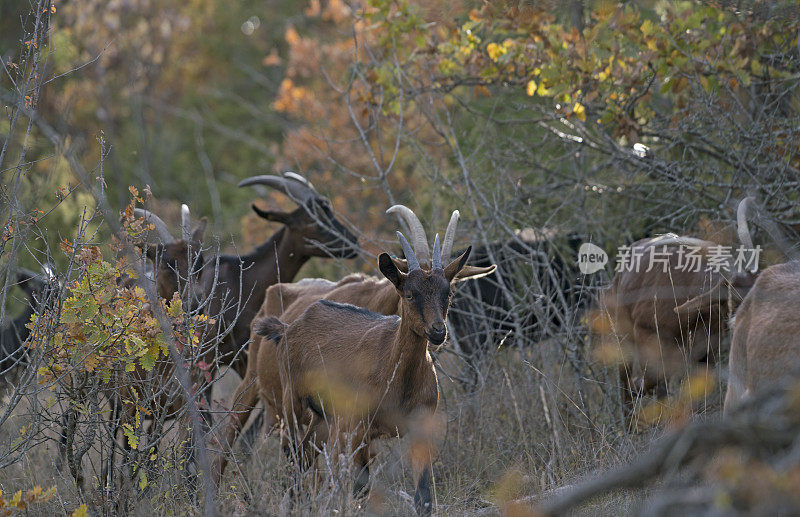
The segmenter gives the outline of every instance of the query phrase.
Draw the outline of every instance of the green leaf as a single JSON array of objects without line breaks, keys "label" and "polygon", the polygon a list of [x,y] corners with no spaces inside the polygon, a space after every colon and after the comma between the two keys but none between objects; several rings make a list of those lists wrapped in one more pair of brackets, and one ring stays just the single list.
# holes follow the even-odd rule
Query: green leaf
[{"label": "green leaf", "polygon": [[652,34],[654,29],[653,22],[648,19],[643,22],[640,28],[641,31],[643,35],[648,36]]},{"label": "green leaf", "polygon": [[127,423],[123,425],[123,432],[124,436],[128,439],[129,446],[133,449],[137,449],[139,442],[139,438],[135,435],[133,427]]},{"label": "green leaf", "polygon": [[140,363],[143,368],[148,372],[152,370],[154,366],[156,357],[148,350],[145,354],[140,357]]}]

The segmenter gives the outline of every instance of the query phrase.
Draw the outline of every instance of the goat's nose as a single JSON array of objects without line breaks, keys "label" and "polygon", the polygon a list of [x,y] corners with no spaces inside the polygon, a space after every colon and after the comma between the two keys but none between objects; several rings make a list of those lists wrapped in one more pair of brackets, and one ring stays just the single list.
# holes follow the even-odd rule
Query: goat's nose
[{"label": "goat's nose", "polygon": [[428,334],[428,338],[433,344],[438,345],[444,342],[446,335],[446,328],[443,322],[436,322],[432,324]]}]

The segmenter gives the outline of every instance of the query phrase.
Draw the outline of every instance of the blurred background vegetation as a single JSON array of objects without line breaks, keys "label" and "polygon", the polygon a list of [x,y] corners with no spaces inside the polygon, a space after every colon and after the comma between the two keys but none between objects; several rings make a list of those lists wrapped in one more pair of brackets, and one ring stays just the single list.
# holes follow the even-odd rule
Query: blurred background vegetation
[{"label": "blurred background vegetation", "polygon": [[[175,221],[180,203],[188,202],[195,217],[206,215],[225,249],[243,251],[269,234],[248,206],[258,194],[235,184],[250,175],[293,169],[305,175],[332,199],[334,207],[370,237],[386,235],[393,225],[381,212],[392,202],[406,202],[439,224],[450,210],[482,197],[467,221],[490,216],[486,238],[503,237],[508,231],[529,227],[577,231],[611,245],[656,231],[697,231],[699,220],[730,219],[733,200],[746,191],[760,190],[788,225],[799,221],[785,178],[797,171],[796,98],[794,79],[791,3],[767,2],[728,4],[653,1],[489,2],[388,2],[348,3],[340,0],[304,2],[95,0],[55,2],[46,50],[48,82],[35,109],[56,128],[87,170],[103,175],[112,207],[125,206],[128,185],[151,186],[157,212]],[[22,177],[22,207],[45,210],[56,204],[56,189],[78,183],[68,166],[34,128]],[[0,53],[10,65],[26,47],[24,32],[31,22],[29,1],[7,0],[2,4]],[[82,210],[93,201],[80,188],[47,216],[44,240],[51,245],[74,232]],[[267,203],[291,206],[281,195],[268,194]],[[649,148],[647,158],[637,157],[633,144]],[[19,126],[11,139],[20,144],[26,130]],[[476,186],[483,195],[468,199]]]}]

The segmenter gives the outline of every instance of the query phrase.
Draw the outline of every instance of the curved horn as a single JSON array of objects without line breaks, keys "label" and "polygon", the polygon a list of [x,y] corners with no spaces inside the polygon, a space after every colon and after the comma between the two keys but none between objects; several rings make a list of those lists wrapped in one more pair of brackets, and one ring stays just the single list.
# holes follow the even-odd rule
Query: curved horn
[{"label": "curved horn", "polygon": [[191,231],[190,212],[189,207],[185,204],[181,204],[181,238],[185,241],[189,241],[191,236]]},{"label": "curved horn", "polygon": [[308,187],[316,192],[315,188],[308,179],[296,173],[289,171],[283,173],[283,178],[291,179],[299,182]]},{"label": "curved horn", "polygon": [[[749,250],[753,250],[754,246],[747,221],[747,212],[750,205],[754,204],[754,197],[748,196],[740,202],[737,208],[737,234],[742,245]],[[755,273],[759,265],[755,264],[751,268],[751,272]]]},{"label": "curved horn", "polygon": [[287,178],[271,175],[261,175],[248,178],[239,183],[238,187],[250,186],[260,184],[282,191],[297,203],[303,205],[312,199],[318,196],[315,190],[306,182],[301,181],[294,178]]},{"label": "curved horn", "polygon": [[422,224],[417,216],[406,206],[397,204],[389,208],[385,213],[392,213],[397,214],[404,219],[410,230],[413,243],[413,248],[418,258],[419,262],[429,264],[431,256],[426,234]]},{"label": "curved horn", "polygon": [[397,230],[396,234],[403,250],[404,255],[408,263],[408,271],[410,274],[411,271],[421,269],[419,262],[416,256],[409,243],[401,232]]},{"label": "curved horn", "polygon": [[165,223],[158,216],[147,210],[138,208],[134,208],[134,215],[138,218],[144,218],[148,222],[153,224],[157,232],[166,243],[173,242],[175,239],[170,233]]},{"label": "curved horn", "polygon": [[442,269],[442,250],[439,238],[438,232],[435,236],[432,258],[432,269]]},{"label": "curved horn", "polygon": [[747,220],[747,212],[750,205],[754,203],[754,197],[750,196],[743,199],[739,204],[737,210],[737,234],[742,244],[749,249],[753,249],[753,242],[751,237]]},{"label": "curved horn", "polygon": [[441,258],[444,263],[449,263],[453,244],[460,215],[459,210],[454,210],[452,214],[448,225],[446,231],[442,248]]},{"label": "curved horn", "polygon": [[42,273],[45,279],[49,282],[55,279],[57,275],[56,274],[55,270],[51,264],[46,263],[42,265]]}]

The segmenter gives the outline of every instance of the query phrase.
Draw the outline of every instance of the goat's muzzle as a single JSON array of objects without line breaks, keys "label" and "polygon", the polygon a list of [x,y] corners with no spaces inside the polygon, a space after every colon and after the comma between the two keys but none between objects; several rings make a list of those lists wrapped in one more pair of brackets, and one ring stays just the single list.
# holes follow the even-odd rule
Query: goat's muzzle
[{"label": "goat's muzzle", "polygon": [[441,345],[445,340],[447,336],[447,330],[445,324],[442,322],[437,322],[432,324],[426,332],[428,340],[434,345]]}]

